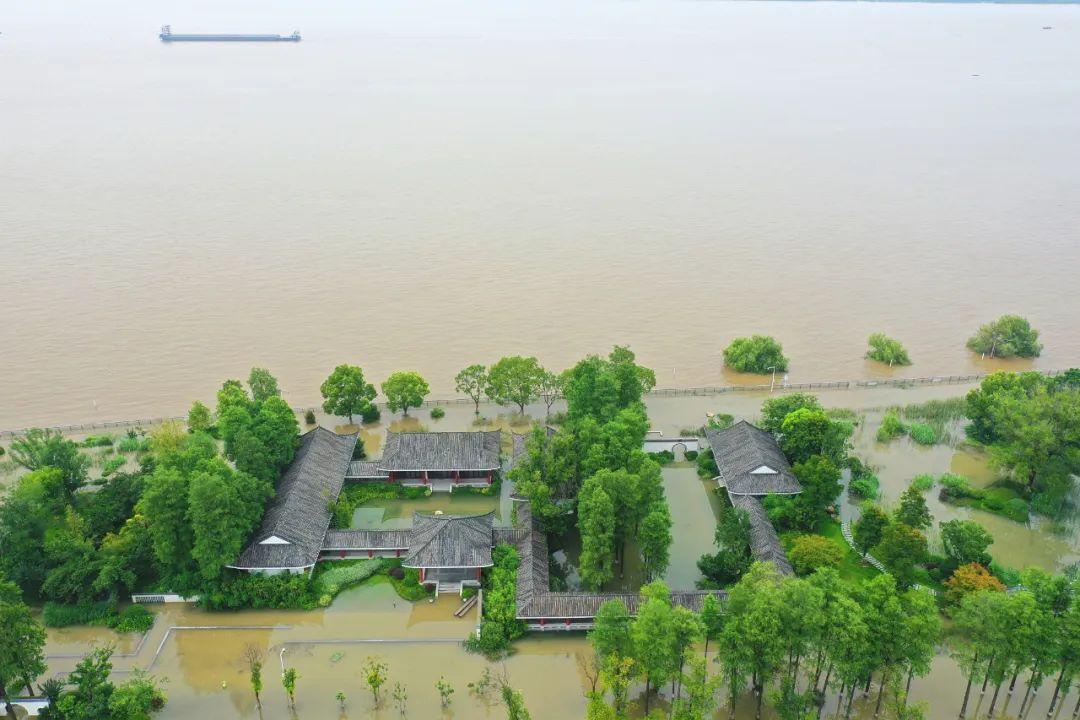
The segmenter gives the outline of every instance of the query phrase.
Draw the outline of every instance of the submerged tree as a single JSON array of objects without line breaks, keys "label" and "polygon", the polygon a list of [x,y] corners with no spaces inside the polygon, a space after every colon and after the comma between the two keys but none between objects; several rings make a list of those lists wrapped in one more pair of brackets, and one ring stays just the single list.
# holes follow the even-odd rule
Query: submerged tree
[{"label": "submerged tree", "polygon": [[866,357],[879,362],[886,363],[890,366],[899,365],[910,365],[911,362],[907,352],[899,341],[882,333],[875,333],[869,336],[868,343],[869,347]]},{"label": "submerged tree", "polygon": [[286,692],[289,701],[290,707],[295,708],[295,696],[296,682],[300,677],[296,669],[291,667],[284,670],[282,676],[282,685]]},{"label": "submerged tree", "polygon": [[321,385],[320,390],[324,399],[323,410],[331,415],[348,416],[351,425],[354,415],[369,412],[376,394],[375,386],[365,381],[363,371],[359,366],[339,365]]},{"label": "submerged tree", "polygon": [[460,370],[455,377],[455,390],[466,395],[474,402],[474,414],[479,415],[479,405],[483,396],[488,380],[487,370],[484,365],[474,364]]},{"label": "submerged tree", "polygon": [[16,717],[9,699],[18,687],[26,687],[32,692],[32,682],[46,670],[43,650],[46,638],[44,629],[33,617],[29,608],[22,600],[20,592],[16,586],[0,577],[0,693],[4,698],[9,717]]},{"label": "submerged tree", "polygon": [[968,348],[985,356],[1001,358],[1021,357],[1028,358],[1037,357],[1041,352],[1042,346],[1038,341],[1039,332],[1033,329],[1027,319],[1017,315],[1004,315],[994,321],[983,325],[967,342]]},{"label": "submerged tree", "polygon": [[384,395],[387,399],[387,407],[393,412],[401,410],[404,416],[408,416],[409,407],[420,407],[430,390],[428,384],[419,373],[412,371],[400,371],[391,374],[387,380],[382,383],[381,387]]},{"label": "submerged tree", "polygon": [[489,398],[501,405],[517,405],[524,416],[524,407],[537,398],[544,375],[544,371],[535,357],[510,356],[502,358],[491,366],[488,372],[487,383],[485,391]]},{"label": "submerged tree", "polygon": [[724,351],[723,355],[725,365],[741,372],[761,374],[767,374],[771,372],[786,372],[788,368],[788,360],[783,354],[781,344],[772,337],[759,335],[734,339]]},{"label": "submerged tree", "polygon": [[388,665],[377,657],[368,657],[364,662],[362,670],[365,681],[369,688],[372,694],[375,706],[378,707],[381,701],[380,694],[380,690],[387,680]]},{"label": "submerged tree", "polygon": [[249,672],[249,683],[254,694],[257,706],[261,708],[261,692],[263,687],[262,676],[263,654],[255,645],[250,644],[245,647],[243,655],[243,660],[247,664]]}]

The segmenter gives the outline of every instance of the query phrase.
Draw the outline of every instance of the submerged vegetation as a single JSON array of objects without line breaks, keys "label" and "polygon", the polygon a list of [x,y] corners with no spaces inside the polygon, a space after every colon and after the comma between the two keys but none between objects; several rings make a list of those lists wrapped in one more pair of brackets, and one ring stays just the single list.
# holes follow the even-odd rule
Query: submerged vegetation
[{"label": "submerged vegetation", "polygon": [[773,372],[784,372],[788,370],[789,362],[783,353],[781,344],[771,336],[753,335],[749,337],[737,338],[730,343],[723,354],[725,365],[735,370],[748,373],[765,374]]},{"label": "submerged vegetation", "polygon": [[1015,357],[1028,358],[1037,357],[1041,352],[1042,346],[1038,341],[1039,332],[1031,327],[1028,319],[1015,315],[1004,315],[994,321],[981,326],[975,334],[967,342],[968,348],[987,357],[994,358],[1010,358]]},{"label": "submerged vegetation", "polygon": [[907,352],[899,341],[882,333],[875,333],[869,336],[868,343],[869,348],[865,357],[876,361],[887,364],[891,367],[895,365],[905,366],[912,364]]}]

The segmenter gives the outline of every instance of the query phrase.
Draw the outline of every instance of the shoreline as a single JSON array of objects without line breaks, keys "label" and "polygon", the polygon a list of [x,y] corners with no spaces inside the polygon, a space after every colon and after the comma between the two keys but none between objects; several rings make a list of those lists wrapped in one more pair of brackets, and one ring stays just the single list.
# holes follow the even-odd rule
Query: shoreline
[{"label": "shoreline", "polygon": [[[916,388],[974,384],[992,373],[934,376],[925,377],[830,381],[801,383],[767,383],[747,385],[725,385],[655,388],[646,395],[650,398],[708,397],[739,393],[801,392]],[[186,420],[186,414],[107,421],[87,421],[80,423],[32,425],[16,429],[0,429],[0,440],[13,438],[24,434],[34,426],[64,433],[158,425],[165,422]],[[450,397],[423,400],[420,408],[457,405],[470,405],[474,402],[468,397]],[[321,405],[290,406],[298,416],[310,410],[321,413]],[[1063,373],[1065,369],[1024,370],[1051,376]],[[504,407],[485,400],[479,404],[486,407]],[[375,401],[374,404],[385,410],[386,402]]]}]

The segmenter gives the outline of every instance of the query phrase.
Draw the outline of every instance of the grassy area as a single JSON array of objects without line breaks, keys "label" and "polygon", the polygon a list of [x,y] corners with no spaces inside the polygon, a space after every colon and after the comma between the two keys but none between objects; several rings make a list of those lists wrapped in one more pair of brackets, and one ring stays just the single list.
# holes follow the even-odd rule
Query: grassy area
[{"label": "grassy area", "polygon": [[877,569],[868,564],[864,564],[857,552],[848,545],[842,534],[840,523],[834,521],[830,521],[819,526],[818,533],[844,549],[843,559],[838,569],[842,580],[855,583],[872,578],[880,573]]}]

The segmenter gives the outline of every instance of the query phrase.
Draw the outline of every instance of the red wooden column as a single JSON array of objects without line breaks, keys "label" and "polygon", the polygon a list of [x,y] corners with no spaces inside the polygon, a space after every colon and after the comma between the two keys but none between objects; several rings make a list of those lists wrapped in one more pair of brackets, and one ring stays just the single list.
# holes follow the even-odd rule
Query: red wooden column
[{"label": "red wooden column", "polygon": [[479,580],[481,579],[481,568],[477,567],[479,568],[476,568],[476,579]]},{"label": "red wooden column", "polygon": [[488,473],[487,480],[487,485],[491,485],[493,481],[493,474],[490,470]]},{"label": "red wooden column", "polygon": [[423,484],[427,485],[428,483],[429,485],[429,475],[427,470],[423,470]]}]

